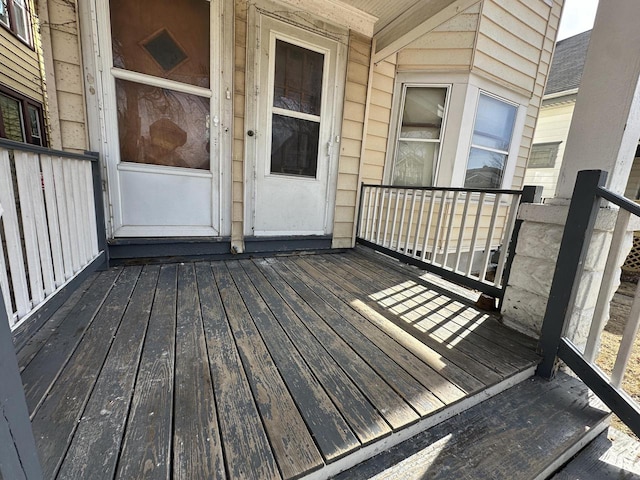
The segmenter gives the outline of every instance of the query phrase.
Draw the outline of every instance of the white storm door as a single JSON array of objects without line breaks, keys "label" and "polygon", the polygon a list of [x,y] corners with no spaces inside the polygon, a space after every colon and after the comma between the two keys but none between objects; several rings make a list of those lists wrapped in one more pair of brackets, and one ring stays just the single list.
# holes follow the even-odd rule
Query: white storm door
[{"label": "white storm door", "polygon": [[342,45],[338,41],[318,35],[264,15],[259,15],[259,42],[257,83],[263,87],[258,88],[256,130],[255,140],[250,137],[246,140],[256,142],[254,158],[255,178],[253,205],[253,217],[246,223],[253,228],[246,234],[260,236],[297,235],[324,235],[332,232],[337,172],[337,135],[340,115],[344,72]]},{"label": "white storm door", "polygon": [[219,42],[219,2],[203,0],[158,1],[154,0],[110,0],[103,13],[107,52],[103,52],[109,78],[105,92],[107,153],[115,237],[140,236],[215,236],[219,234],[220,212],[220,187],[218,126],[220,113],[218,98],[220,67],[216,53]]}]

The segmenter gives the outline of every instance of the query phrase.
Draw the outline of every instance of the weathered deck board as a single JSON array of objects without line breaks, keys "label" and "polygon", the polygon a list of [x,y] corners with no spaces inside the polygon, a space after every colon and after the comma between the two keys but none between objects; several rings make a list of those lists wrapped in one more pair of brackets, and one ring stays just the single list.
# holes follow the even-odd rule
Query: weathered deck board
[{"label": "weathered deck board", "polygon": [[42,328],[35,332],[17,353],[18,362],[22,370],[24,370],[41,349],[45,346],[51,337],[58,329],[62,323],[71,313],[85,293],[90,290],[94,282],[100,275],[100,273],[93,273],[85,280],[79,288],[75,290],[67,300],[51,317]]},{"label": "weathered deck board", "polygon": [[114,269],[101,274],[87,294],[82,297],[82,301],[75,306],[67,317],[50,337],[47,342],[21,373],[28,407],[32,416],[45,394],[80,342],[86,330],[90,325],[98,309],[109,293],[120,272]]},{"label": "weathered deck board", "polygon": [[[251,261],[243,261],[242,263],[257,288],[262,292],[276,290],[287,304],[297,315],[292,316],[290,311],[269,293],[267,303],[286,331],[337,407],[342,413],[363,445],[392,433],[391,429],[380,414],[340,366],[340,362],[331,356],[331,352],[338,351],[347,358],[352,355],[350,347],[326,325],[323,321],[271,267],[264,262],[260,262],[260,271]],[[267,281],[262,279],[261,274],[265,274]]]},{"label": "weathered deck board", "polygon": [[32,421],[36,444],[41,455],[41,460],[44,478],[50,478],[54,476],[62,462],[63,456],[73,435],[108,352],[114,335],[119,325],[141,269],[140,267],[131,267],[124,270],[117,280],[95,318],[88,327],[82,340],[63,369],[60,375],[36,413]]},{"label": "weathered deck board", "polygon": [[[445,292],[435,286],[417,284],[406,291],[406,295],[414,295],[414,299],[421,305],[422,309],[428,308],[435,313],[439,310],[450,321],[450,325],[472,330],[476,335],[490,341],[501,349],[517,354],[517,359],[535,360],[536,356],[535,352],[536,344],[532,339],[514,330],[506,329],[498,320],[488,313],[469,307],[469,305],[457,300]],[[380,273],[380,269],[369,261],[364,261],[362,256],[354,255],[344,258],[344,266],[349,269],[355,268],[367,275],[377,274],[397,285],[399,282],[406,281],[406,277],[392,269],[387,269]],[[429,294],[433,297],[428,303],[425,298]],[[530,347],[523,351],[522,346]]]},{"label": "weathered deck board", "polygon": [[170,478],[174,377],[177,271],[175,264],[161,267],[149,322],[148,333],[145,339],[128,422],[123,441],[122,452],[118,465],[116,478],[124,479]]},{"label": "weathered deck board", "polygon": [[[75,304],[64,305],[48,327],[54,329],[36,335],[20,354],[26,378],[45,378],[53,386],[34,390],[34,427],[48,476],[59,470],[58,478],[233,478],[266,479],[297,478],[324,468],[335,468],[378,449],[377,441],[392,441],[407,427],[417,428],[417,421],[447,417],[447,407],[500,381],[503,376],[492,370],[454,343],[446,343],[451,332],[476,330],[489,318],[442,292],[430,293],[419,279],[407,294],[395,295],[393,288],[408,280],[395,269],[390,274],[362,255],[347,254],[236,260],[221,262],[122,268],[99,274],[89,289],[75,294]],[[429,316],[422,304],[428,305],[444,339],[417,330],[394,312]],[[510,338],[497,323],[486,330],[478,343]],[[370,297],[389,288],[389,307]],[[532,357],[515,339],[506,350]],[[503,366],[514,376],[520,369],[502,358]],[[55,367],[39,371],[50,352]]]},{"label": "weathered deck board", "polygon": [[[375,298],[375,294],[385,289],[397,289],[401,291],[407,287],[398,287],[392,283],[386,283],[380,279],[375,282],[370,281],[369,277],[352,269],[346,271],[351,275],[345,276],[337,276],[331,269],[331,261],[318,261],[314,266],[339,285],[347,292],[360,296],[366,305],[391,319],[395,319],[396,324],[405,325],[409,323],[413,332],[422,340],[426,335],[448,347],[453,343],[460,352],[464,353],[497,373],[503,378],[513,372],[512,354],[478,336],[471,331],[449,326],[448,317],[443,316],[428,309],[424,309],[418,304],[410,313],[402,312],[408,306],[403,303],[395,309]],[[517,366],[518,369],[531,364],[528,360],[522,359]],[[393,301],[397,301],[397,296],[403,296],[400,292]]]},{"label": "weathered deck board", "polygon": [[57,478],[61,479],[98,478],[113,478],[130,404],[142,348],[146,332],[159,271],[159,266],[146,266],[140,275],[108,356],[81,419]]},{"label": "weathered deck board", "polygon": [[173,478],[189,480],[199,478],[224,478],[224,463],[217,421],[215,401],[209,365],[194,266],[189,264],[179,266],[178,279],[176,344],[174,428],[173,451]]},{"label": "weathered deck board", "polygon": [[210,364],[210,368],[216,396],[221,437],[224,444],[228,478],[243,478],[251,480],[274,479],[281,478],[248,383],[217,286],[210,265],[196,264],[197,281]]},{"label": "weathered deck board", "polygon": [[323,460],[278,370],[248,311],[236,286],[224,263],[216,262],[211,265],[227,314],[249,382],[279,467],[284,478],[291,478],[303,472],[311,471],[323,465]]}]

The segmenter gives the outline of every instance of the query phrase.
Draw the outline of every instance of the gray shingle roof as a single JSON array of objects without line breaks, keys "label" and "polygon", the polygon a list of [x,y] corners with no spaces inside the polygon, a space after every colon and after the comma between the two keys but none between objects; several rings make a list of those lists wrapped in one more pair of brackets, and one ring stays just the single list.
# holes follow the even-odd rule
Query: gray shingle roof
[{"label": "gray shingle roof", "polygon": [[591,31],[587,31],[566,39],[557,42],[548,80],[545,91],[545,95],[571,90],[579,87],[581,79],[590,38]]}]

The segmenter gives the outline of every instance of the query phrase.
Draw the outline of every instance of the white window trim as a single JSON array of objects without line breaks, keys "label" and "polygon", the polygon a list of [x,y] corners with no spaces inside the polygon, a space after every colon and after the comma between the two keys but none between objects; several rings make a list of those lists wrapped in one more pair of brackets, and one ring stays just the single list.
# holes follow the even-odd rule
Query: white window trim
[{"label": "white window trim", "polygon": [[442,147],[444,143],[448,116],[450,99],[453,85],[449,83],[400,82],[397,81],[394,90],[394,97],[392,111],[392,117],[390,127],[390,132],[387,157],[389,161],[385,162],[385,169],[384,176],[386,184],[392,184],[393,174],[400,138],[401,126],[402,128],[401,118],[404,113],[404,108],[407,88],[446,88],[446,93],[443,119],[441,127],[438,141],[420,139],[419,141],[427,143],[438,143],[439,146],[437,159],[433,174],[433,184],[436,185],[439,173],[442,155]]}]

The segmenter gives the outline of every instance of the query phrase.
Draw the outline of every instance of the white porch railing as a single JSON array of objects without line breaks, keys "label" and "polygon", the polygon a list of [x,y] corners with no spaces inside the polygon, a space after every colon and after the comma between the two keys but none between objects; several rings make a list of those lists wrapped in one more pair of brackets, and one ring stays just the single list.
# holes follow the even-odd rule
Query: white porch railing
[{"label": "white porch railing", "polygon": [[499,297],[507,265],[509,245],[516,221],[517,211],[523,192],[518,190],[474,190],[458,188],[408,187],[362,185],[357,238],[358,242],[390,254],[408,257],[434,272]]},{"label": "white porch railing", "polygon": [[28,318],[32,312],[63,287],[76,275],[101,254],[94,194],[94,173],[98,172],[96,156],[51,151],[2,140],[0,144],[0,285],[11,328],[15,329]]}]

